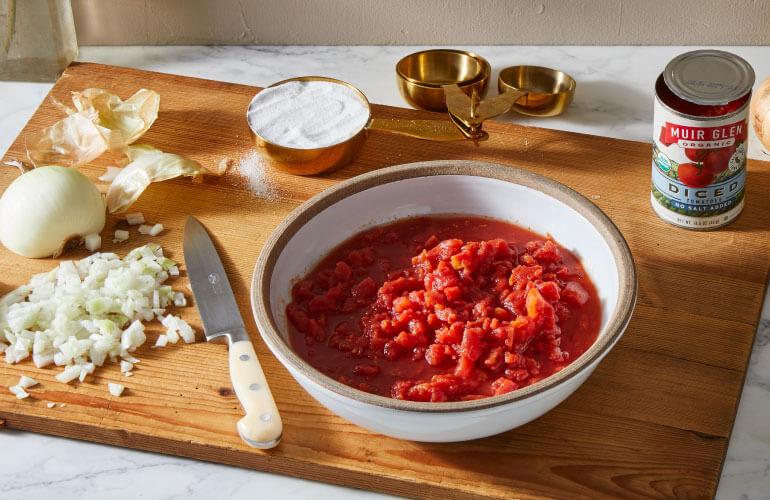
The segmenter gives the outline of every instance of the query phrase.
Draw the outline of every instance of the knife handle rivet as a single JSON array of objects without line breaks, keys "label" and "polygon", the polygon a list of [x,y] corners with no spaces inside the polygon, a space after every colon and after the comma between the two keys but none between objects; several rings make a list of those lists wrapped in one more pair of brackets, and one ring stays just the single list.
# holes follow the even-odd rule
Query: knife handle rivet
[{"label": "knife handle rivet", "polygon": [[250,358],[250,356],[246,354],[241,354],[239,358],[241,361],[248,361]]},{"label": "knife handle rivet", "polygon": [[260,415],[260,419],[265,422],[266,422],[270,421],[272,417],[271,414],[267,413],[264,413]]},{"label": "knife handle rivet", "polygon": [[253,391],[257,391],[260,390],[261,386],[257,383],[252,383],[249,387],[249,389]]}]

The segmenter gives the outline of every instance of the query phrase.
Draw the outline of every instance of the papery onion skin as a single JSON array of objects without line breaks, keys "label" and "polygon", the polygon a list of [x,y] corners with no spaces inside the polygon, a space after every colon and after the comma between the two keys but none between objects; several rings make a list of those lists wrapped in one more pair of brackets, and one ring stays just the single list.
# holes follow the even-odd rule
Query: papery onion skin
[{"label": "papery onion skin", "polygon": [[100,233],[105,225],[106,209],[103,197],[93,182],[75,169],[56,166],[47,166],[34,169],[20,176],[10,184],[0,199],[0,242],[11,251],[27,258],[43,258],[59,255],[67,241],[93,233]]},{"label": "papery onion skin", "polygon": [[770,155],[770,78],[767,78],[759,87],[753,96],[750,108],[750,114],[755,132],[766,153]]}]

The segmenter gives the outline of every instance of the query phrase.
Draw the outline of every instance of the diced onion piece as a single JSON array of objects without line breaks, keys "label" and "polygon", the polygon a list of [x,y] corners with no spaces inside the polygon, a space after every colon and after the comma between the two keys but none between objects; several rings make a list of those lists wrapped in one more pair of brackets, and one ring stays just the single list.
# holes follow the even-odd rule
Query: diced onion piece
[{"label": "diced onion piece", "polygon": [[183,293],[181,292],[175,292],[173,301],[175,306],[180,307],[185,307],[187,306],[187,302],[185,297]]},{"label": "diced onion piece", "polygon": [[157,236],[158,235],[164,230],[164,226],[159,223],[155,223],[157,224],[153,225],[149,232],[149,235],[153,236]]},{"label": "diced onion piece", "polygon": [[194,331],[187,322],[181,319],[177,319],[177,326],[180,335],[186,343],[193,343],[195,340],[195,335]]},{"label": "diced onion piece", "polygon": [[32,355],[34,365],[38,368],[42,368],[51,364],[54,363],[55,354],[52,352],[49,353],[39,353],[41,354],[36,353]]},{"label": "diced onion piece", "polygon": [[120,365],[120,371],[123,373],[130,372],[133,368],[133,363],[123,360],[121,360]]},{"label": "diced onion piece", "polygon": [[89,234],[84,237],[84,241],[86,249],[93,252],[101,247],[101,236],[98,234]]},{"label": "diced onion piece", "polygon": [[144,332],[144,325],[139,320],[135,320],[131,325],[122,332],[121,339],[121,349],[126,351],[131,352],[144,343],[146,339]]},{"label": "diced onion piece", "polygon": [[23,375],[22,375],[19,380],[20,381],[16,384],[23,389],[26,389],[34,386],[38,384],[38,381],[30,377]]},{"label": "diced onion piece", "polygon": [[109,392],[112,396],[119,397],[120,397],[124,390],[124,386],[122,384],[112,383],[108,383],[108,388]]},{"label": "diced onion piece", "polygon": [[86,376],[93,373],[95,369],[95,364],[90,362],[80,365],[80,367],[81,371],[78,378],[81,383],[85,380]]},{"label": "diced onion piece", "polygon": [[17,386],[13,386],[9,387],[9,389],[16,397],[18,399],[24,399],[28,397],[29,397],[29,393],[26,392],[24,388]]},{"label": "diced onion piece", "polygon": [[142,224],[142,225],[139,226],[138,231],[140,234],[149,235],[151,230],[152,230],[152,226]]},{"label": "diced onion piece", "polygon": [[124,230],[116,230],[114,234],[113,242],[116,243],[122,242],[128,240],[130,235],[128,231]]},{"label": "diced onion piece", "polygon": [[81,372],[81,367],[78,365],[69,365],[60,373],[55,376],[57,380],[63,383],[68,383],[74,380],[80,376]]},{"label": "diced onion piece", "polygon": [[154,345],[156,347],[164,347],[168,344],[168,339],[167,335],[163,334],[162,334],[158,336]]},{"label": "diced onion piece", "polygon": [[170,329],[166,331],[166,336],[167,338],[169,343],[176,344],[179,340],[179,335],[177,330],[175,329]]},{"label": "diced onion piece", "polygon": [[177,318],[169,314],[162,321],[162,325],[167,328],[166,333],[168,342],[175,344],[178,342],[179,338],[177,322]]},{"label": "diced onion piece", "polygon": [[48,406],[46,407],[50,409],[55,407],[55,403],[51,402],[49,402],[45,405]]},{"label": "diced onion piece", "polygon": [[130,225],[135,225],[144,224],[145,220],[143,213],[139,212],[135,212],[137,213],[132,213],[126,214],[125,219],[126,217],[126,222]]},{"label": "diced onion piece", "polygon": [[179,269],[177,265],[171,265],[168,270],[168,274],[172,276],[179,276]]}]

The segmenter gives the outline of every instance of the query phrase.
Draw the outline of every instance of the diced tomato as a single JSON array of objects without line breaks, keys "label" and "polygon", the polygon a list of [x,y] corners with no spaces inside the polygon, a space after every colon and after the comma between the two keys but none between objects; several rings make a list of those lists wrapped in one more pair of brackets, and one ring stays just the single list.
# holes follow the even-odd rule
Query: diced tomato
[{"label": "diced tomato", "polygon": [[560,298],[560,291],[559,286],[556,282],[552,281],[545,281],[545,282],[537,284],[537,288],[545,299],[550,302],[557,302]]},{"label": "diced tomato", "polygon": [[346,262],[342,261],[338,261],[335,266],[334,272],[337,277],[341,282],[345,282],[351,279],[352,275],[352,270],[350,266]]},{"label": "diced tomato", "polygon": [[294,303],[290,303],[287,307],[287,316],[289,320],[294,326],[298,330],[303,333],[308,333],[308,327],[309,317],[306,312],[299,306]]},{"label": "diced tomato", "polygon": [[446,363],[451,360],[454,352],[448,345],[436,344],[432,344],[425,350],[425,359],[428,364],[432,366],[439,366]]},{"label": "diced tomato", "polygon": [[574,305],[581,306],[585,304],[589,299],[589,294],[578,282],[572,281],[565,285],[561,293],[564,300]]},{"label": "diced tomato", "polygon": [[335,301],[325,295],[319,295],[314,297],[309,301],[308,306],[309,311],[314,313],[321,312],[333,312],[337,310],[337,306]]},{"label": "diced tomato", "polygon": [[313,282],[309,280],[301,280],[294,285],[292,289],[292,297],[293,301],[300,301],[312,298],[314,294],[312,290],[313,286]]},{"label": "diced tomato", "polygon": [[393,302],[393,312],[399,313],[413,308],[413,304],[408,297],[397,297]]},{"label": "diced tomato", "polygon": [[558,263],[562,261],[561,251],[557,245],[552,240],[547,239],[541,247],[533,252],[532,255],[536,260],[543,264]]},{"label": "diced tomato", "polygon": [[449,301],[456,301],[461,299],[462,295],[462,289],[458,286],[452,286],[444,288],[444,294]]},{"label": "diced tomato", "polygon": [[[335,249],[314,271],[291,287],[291,302],[286,308],[292,346],[308,361],[347,385],[367,392],[416,401],[465,401],[507,393],[534,383],[565,367],[588,347],[598,332],[600,312],[597,294],[576,257],[549,238],[544,238],[507,223],[492,220],[450,217],[407,220],[365,231]],[[481,238],[477,235],[502,236],[497,238]]]},{"label": "diced tomato", "polygon": [[454,374],[461,379],[465,379],[470,378],[471,374],[473,370],[474,364],[473,360],[463,355],[459,359],[455,369]]},{"label": "diced tomato", "polygon": [[376,376],[380,371],[380,367],[377,365],[369,363],[368,364],[362,363],[353,366],[352,371],[357,375],[369,378]]},{"label": "diced tomato", "polygon": [[377,286],[375,281],[371,277],[367,277],[354,286],[351,292],[353,297],[357,299],[365,299],[373,296],[377,291]]},{"label": "diced tomato", "polygon": [[498,395],[505,394],[514,390],[518,388],[518,385],[509,379],[504,377],[500,377],[493,382],[491,387],[494,395]]},{"label": "diced tomato", "polygon": [[526,304],[527,314],[530,319],[539,320],[553,318],[554,314],[553,306],[546,301],[536,286],[527,291]]}]

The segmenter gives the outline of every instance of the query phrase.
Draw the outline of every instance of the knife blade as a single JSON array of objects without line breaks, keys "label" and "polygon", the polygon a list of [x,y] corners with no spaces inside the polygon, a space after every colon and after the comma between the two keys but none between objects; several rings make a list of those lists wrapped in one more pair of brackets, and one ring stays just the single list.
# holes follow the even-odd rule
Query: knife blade
[{"label": "knife blade", "polygon": [[220,258],[207,231],[196,218],[189,216],[185,225],[183,246],[185,262],[194,298],[200,314],[207,340],[223,337],[227,338],[229,345],[229,368],[233,388],[246,414],[237,422],[237,429],[242,439],[252,447],[265,449],[277,446],[282,434],[282,421],[266,379],[247,332],[231,287]]}]

